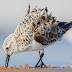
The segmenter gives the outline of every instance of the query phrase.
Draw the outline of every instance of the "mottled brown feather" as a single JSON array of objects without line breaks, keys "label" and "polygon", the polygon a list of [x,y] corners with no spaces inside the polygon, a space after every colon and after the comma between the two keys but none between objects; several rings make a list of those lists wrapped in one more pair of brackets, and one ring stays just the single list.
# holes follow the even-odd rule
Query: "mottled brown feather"
[{"label": "mottled brown feather", "polygon": [[[47,45],[48,44],[44,44],[47,42],[48,41],[39,34],[41,33],[36,32],[34,35],[34,40],[43,45]],[[44,42],[45,42],[45,43],[44,43]]]}]

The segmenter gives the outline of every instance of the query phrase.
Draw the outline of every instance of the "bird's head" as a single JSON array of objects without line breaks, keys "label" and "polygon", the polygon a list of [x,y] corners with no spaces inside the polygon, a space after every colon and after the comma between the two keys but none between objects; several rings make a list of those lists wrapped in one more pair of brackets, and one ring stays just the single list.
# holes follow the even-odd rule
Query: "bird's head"
[{"label": "bird's head", "polygon": [[10,34],[4,41],[3,46],[3,48],[6,53],[6,60],[5,67],[8,67],[8,63],[11,55],[17,52],[17,49],[16,40],[14,36],[14,34]]}]

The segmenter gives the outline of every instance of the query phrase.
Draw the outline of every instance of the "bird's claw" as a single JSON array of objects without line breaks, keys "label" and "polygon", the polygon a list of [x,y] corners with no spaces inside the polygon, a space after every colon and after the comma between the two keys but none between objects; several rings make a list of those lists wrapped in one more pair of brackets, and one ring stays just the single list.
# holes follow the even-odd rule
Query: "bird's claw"
[{"label": "bird's claw", "polygon": [[35,68],[48,68],[43,62],[39,65],[36,65]]}]

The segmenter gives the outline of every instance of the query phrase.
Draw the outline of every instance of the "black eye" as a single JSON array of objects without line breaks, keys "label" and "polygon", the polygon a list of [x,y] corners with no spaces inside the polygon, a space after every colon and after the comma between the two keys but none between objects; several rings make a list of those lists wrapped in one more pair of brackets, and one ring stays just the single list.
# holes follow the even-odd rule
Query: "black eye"
[{"label": "black eye", "polygon": [[5,48],[8,50],[10,48]]}]

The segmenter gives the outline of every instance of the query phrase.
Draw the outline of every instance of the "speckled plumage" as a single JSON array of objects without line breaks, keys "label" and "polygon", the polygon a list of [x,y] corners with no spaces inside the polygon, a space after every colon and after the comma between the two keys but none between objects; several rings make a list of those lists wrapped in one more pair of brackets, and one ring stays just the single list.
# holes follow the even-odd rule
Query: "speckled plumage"
[{"label": "speckled plumage", "polygon": [[[8,54],[13,55],[11,54],[27,51],[31,51],[42,50],[58,40],[59,40],[66,31],[66,30],[59,26],[58,27],[59,22],[57,22],[55,17],[54,17],[50,14],[48,14],[48,12],[47,7],[42,9],[40,9],[36,7],[30,12],[30,6],[29,4],[29,8],[26,15],[24,20],[18,25],[13,34],[9,35],[5,40],[3,44],[4,51]],[[6,50],[7,46],[9,49],[10,50]]]}]

